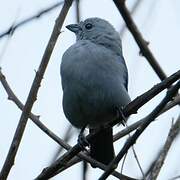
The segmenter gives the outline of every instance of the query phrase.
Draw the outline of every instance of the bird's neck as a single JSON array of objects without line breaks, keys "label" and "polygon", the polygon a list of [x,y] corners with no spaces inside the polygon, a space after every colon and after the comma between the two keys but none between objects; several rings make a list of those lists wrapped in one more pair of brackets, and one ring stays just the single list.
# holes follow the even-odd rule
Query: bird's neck
[{"label": "bird's neck", "polygon": [[112,50],[115,54],[120,55],[122,55],[122,47],[120,38],[118,36],[118,39],[115,38],[111,36],[105,35],[100,35],[102,36],[97,36],[95,40],[93,39],[91,40],[92,42],[97,44],[100,45],[105,46],[103,47],[110,49],[108,50]]}]

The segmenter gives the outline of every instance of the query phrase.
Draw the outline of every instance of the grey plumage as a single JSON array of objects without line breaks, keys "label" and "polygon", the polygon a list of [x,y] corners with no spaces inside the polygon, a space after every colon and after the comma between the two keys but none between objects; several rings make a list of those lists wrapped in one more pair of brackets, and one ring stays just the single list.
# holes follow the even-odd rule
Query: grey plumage
[{"label": "grey plumage", "polygon": [[[62,58],[61,69],[61,73],[63,93],[63,106],[64,112],[67,118],[72,124],[78,128],[81,128],[87,125],[91,128],[98,128],[117,117],[116,108],[125,106],[131,101],[127,92],[128,80],[128,74],[126,65],[122,53],[122,49],[120,37],[111,24],[104,20],[99,18],[90,18],[78,24],[66,26],[72,31],[75,32],[77,40],[64,54]],[[106,164],[107,164],[113,159],[113,151],[107,161],[106,159],[106,154],[99,156],[104,156],[99,158],[93,155],[98,160]],[[106,144],[103,144],[104,148],[107,148]],[[96,142],[95,144],[100,143],[101,142]],[[103,153],[103,146],[101,150]],[[95,149],[92,151],[96,153]]]}]

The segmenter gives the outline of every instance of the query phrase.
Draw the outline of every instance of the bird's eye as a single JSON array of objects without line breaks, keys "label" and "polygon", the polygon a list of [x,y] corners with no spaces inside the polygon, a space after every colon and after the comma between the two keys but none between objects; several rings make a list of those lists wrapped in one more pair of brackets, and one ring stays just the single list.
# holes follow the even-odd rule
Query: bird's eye
[{"label": "bird's eye", "polygon": [[90,29],[94,26],[90,23],[87,23],[85,26],[85,28],[89,30]]}]

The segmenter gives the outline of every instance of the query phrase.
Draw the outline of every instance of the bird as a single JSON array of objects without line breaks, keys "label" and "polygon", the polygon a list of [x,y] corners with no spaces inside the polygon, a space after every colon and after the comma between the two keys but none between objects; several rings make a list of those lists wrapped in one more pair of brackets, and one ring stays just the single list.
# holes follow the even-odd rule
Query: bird
[{"label": "bird", "polygon": [[107,165],[112,161],[115,156],[113,144],[113,131],[112,127],[108,127],[107,124],[114,119],[116,119],[119,111],[131,101],[128,91],[128,70],[123,56],[121,39],[118,33],[113,26],[106,20],[96,17],[92,17],[75,24],[66,25],[66,28],[76,34],[76,42],[67,49],[63,54],[60,69],[61,81],[63,93],[63,98],[62,102],[64,114],[71,124],[77,128],[82,129],[88,127],[90,133],[96,132],[99,128],[101,130],[96,134],[96,138],[90,143],[90,156],[103,164]]}]

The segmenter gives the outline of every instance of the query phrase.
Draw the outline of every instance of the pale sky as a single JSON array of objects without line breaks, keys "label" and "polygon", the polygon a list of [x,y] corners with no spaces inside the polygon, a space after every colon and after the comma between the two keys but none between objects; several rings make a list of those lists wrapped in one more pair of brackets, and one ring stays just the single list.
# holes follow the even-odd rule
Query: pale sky
[{"label": "pale sky", "polygon": [[[23,103],[25,102],[35,74],[40,62],[54,25],[54,22],[61,8],[61,7],[48,14],[18,29],[11,38],[3,55],[0,59],[0,66],[14,92]],[[161,66],[168,76],[180,69],[179,51],[180,33],[180,2],[177,0],[172,1],[164,0],[144,0],[136,13],[134,18],[144,38],[151,43],[149,46]],[[62,100],[62,93],[59,68],[63,52],[71,45],[75,42],[75,36],[63,26],[63,32],[60,36],[54,50],[47,69],[36,101],[33,107],[33,113],[41,116],[40,120],[50,129],[62,138],[69,124],[63,113],[61,102]],[[32,180],[41,172],[44,167],[48,166],[51,159],[58,146],[55,142],[46,135],[29,120],[19,149],[16,157],[15,164],[12,169],[8,179],[11,180]],[[149,89],[160,81],[148,63],[145,58],[139,56],[139,49],[128,30],[122,38],[124,56],[129,70],[129,93],[132,99]],[[165,141],[173,118],[177,119],[179,108],[177,107],[158,118],[159,120],[151,124],[148,128],[134,145],[144,172]],[[7,100],[7,95],[1,84],[0,86],[0,112],[1,116],[0,137],[0,168],[2,167],[12,140],[21,112],[12,101]],[[2,32],[10,26],[14,21],[18,22],[23,19],[56,2],[55,0],[33,0],[29,1],[17,0],[7,0],[1,2],[0,13],[0,32]],[[103,0],[99,1],[93,0],[82,0],[81,7],[81,19],[85,19],[89,17],[101,17],[111,22],[118,31],[122,28],[123,21],[113,2],[109,0]],[[180,148],[180,139],[178,138],[173,145],[162,169],[158,180],[165,180],[180,174],[179,160]],[[138,114],[129,119],[129,124],[138,120],[146,115],[153,109],[164,96],[166,92],[163,92],[140,109]],[[130,150],[127,157],[124,168],[123,173],[132,177],[140,177],[141,173],[137,165],[131,150]],[[67,170],[52,179],[81,179],[81,163]],[[101,170],[89,168],[88,176],[88,180],[96,179],[102,174]],[[65,21],[65,25],[75,22],[74,14],[74,7],[72,6]],[[126,138],[124,138],[115,143],[116,153],[120,150]],[[1,54],[7,38],[0,39],[0,54]],[[74,134],[74,136],[70,143],[72,145],[76,143],[78,134]],[[132,0],[127,0],[128,6],[132,6]],[[115,127],[116,132],[123,127]],[[109,179],[116,179],[110,176]]]}]

